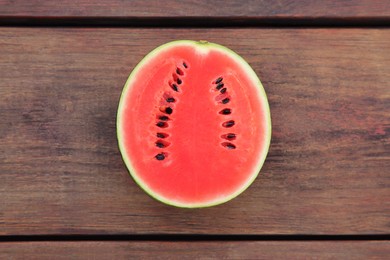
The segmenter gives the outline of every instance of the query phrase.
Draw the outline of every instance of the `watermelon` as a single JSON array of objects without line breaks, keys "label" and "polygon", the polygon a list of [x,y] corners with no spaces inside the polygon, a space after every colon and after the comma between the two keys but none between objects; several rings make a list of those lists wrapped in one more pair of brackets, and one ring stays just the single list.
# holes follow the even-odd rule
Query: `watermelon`
[{"label": "watermelon", "polygon": [[167,43],[150,52],[134,69],[127,80],[120,99],[117,116],[117,132],[119,147],[124,161],[135,182],[152,197],[164,203],[179,207],[191,208],[212,206],[229,201],[244,191],[256,178],[265,160],[270,143],[271,125],[269,106],[264,88],[253,70],[244,59],[231,50],[221,45],[204,41],[181,40]]}]

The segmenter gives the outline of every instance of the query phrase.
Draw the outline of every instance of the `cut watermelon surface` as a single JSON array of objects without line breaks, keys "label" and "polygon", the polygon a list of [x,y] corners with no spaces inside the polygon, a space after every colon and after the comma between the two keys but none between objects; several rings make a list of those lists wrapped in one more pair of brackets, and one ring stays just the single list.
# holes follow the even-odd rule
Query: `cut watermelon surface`
[{"label": "cut watermelon surface", "polygon": [[124,87],[119,105],[117,117],[117,132],[120,151],[132,177],[147,193],[156,199],[167,204],[180,207],[205,207],[223,203],[235,197],[245,190],[256,178],[266,157],[270,143],[271,125],[269,106],[263,86],[253,70],[239,55],[220,45],[202,41],[198,42],[184,40],[167,43],[150,52],[134,69]]}]

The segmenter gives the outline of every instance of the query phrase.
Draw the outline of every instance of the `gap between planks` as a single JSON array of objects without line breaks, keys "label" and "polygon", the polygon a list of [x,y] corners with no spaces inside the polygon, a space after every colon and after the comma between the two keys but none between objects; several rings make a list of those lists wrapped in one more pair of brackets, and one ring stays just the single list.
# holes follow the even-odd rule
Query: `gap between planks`
[{"label": "gap between planks", "polygon": [[176,241],[180,242],[201,241],[309,241],[385,241],[389,240],[389,234],[376,234],[354,235],[249,235],[245,234],[227,235],[196,235],[184,234],[150,235],[146,234],[130,235],[117,234],[107,235],[101,235],[97,234],[95,235],[18,235],[0,236],[0,242],[30,242],[34,241],[38,242],[49,241]]},{"label": "gap between planks", "polygon": [[55,17],[11,16],[0,16],[0,26],[29,27],[122,27],[167,28],[220,28],[249,27],[264,28],[268,27],[273,28],[297,28],[302,27],[317,28],[340,27],[351,28],[356,27],[360,28],[381,27],[390,27],[390,16],[378,17],[350,17],[346,18],[340,17],[249,17],[155,17],[77,17],[59,16]]}]

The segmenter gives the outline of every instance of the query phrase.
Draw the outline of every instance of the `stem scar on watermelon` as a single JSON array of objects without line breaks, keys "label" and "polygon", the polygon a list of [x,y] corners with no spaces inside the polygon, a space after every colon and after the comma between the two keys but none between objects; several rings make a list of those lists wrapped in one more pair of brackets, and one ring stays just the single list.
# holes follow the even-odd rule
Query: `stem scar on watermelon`
[{"label": "stem scar on watermelon", "polygon": [[208,207],[226,202],[234,198],[244,191],[255,180],[266,158],[271,138],[271,121],[268,101],[262,84],[249,64],[235,52],[221,45],[204,41],[181,40],[167,43],[150,52],[134,69],[127,80],[120,99],[117,116],[117,132],[119,147],[124,161],[132,177],[150,196],[164,203],[174,206],[188,208]]}]

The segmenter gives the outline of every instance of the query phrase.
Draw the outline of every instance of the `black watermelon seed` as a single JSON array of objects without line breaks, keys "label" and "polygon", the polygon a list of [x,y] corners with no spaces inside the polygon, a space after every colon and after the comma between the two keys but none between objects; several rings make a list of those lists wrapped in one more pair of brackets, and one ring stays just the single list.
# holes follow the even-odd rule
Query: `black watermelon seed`
[{"label": "black watermelon seed", "polygon": [[221,94],[223,94],[228,90],[226,88],[222,88],[220,91]]},{"label": "black watermelon seed", "polygon": [[176,84],[173,83],[172,86],[171,86],[174,91],[178,92],[178,88]]},{"label": "black watermelon seed", "polygon": [[170,97],[165,100],[168,102],[175,102],[175,99],[172,97]]},{"label": "black watermelon seed", "polygon": [[154,157],[158,160],[164,160],[165,159],[165,155],[161,153],[158,154]]},{"label": "black watermelon seed", "polygon": [[182,84],[182,80],[179,78],[177,78],[177,82],[179,85]]},{"label": "black watermelon seed", "polygon": [[226,148],[230,149],[234,149],[237,147],[235,145],[230,143],[226,143],[225,146]]},{"label": "black watermelon seed", "polygon": [[172,114],[173,111],[172,108],[168,107],[165,109],[165,112],[168,114]]},{"label": "black watermelon seed", "polygon": [[162,143],[157,141],[156,144],[156,146],[160,148],[164,148],[166,146]]},{"label": "black watermelon seed", "polygon": [[229,98],[226,98],[221,101],[223,104],[227,104],[230,100]]},{"label": "black watermelon seed", "polygon": [[236,138],[236,135],[234,133],[230,133],[226,135],[227,139],[232,139]]},{"label": "black watermelon seed", "polygon": [[219,84],[223,79],[224,78],[220,77],[215,81],[215,84]]},{"label": "black watermelon seed", "polygon": [[178,69],[177,67],[176,72],[178,75],[183,75],[184,74],[182,70],[181,71],[179,67]]},{"label": "black watermelon seed", "polygon": [[235,124],[236,123],[232,120],[230,120],[225,122],[224,121],[223,126],[228,128],[234,126]]},{"label": "black watermelon seed", "polygon": [[224,87],[224,83],[219,83],[216,87],[217,90],[219,90]]},{"label": "black watermelon seed", "polygon": [[163,133],[157,133],[157,137],[160,138],[166,138],[166,135]]},{"label": "black watermelon seed", "polygon": [[187,64],[184,62],[183,63],[184,68],[188,68]]},{"label": "black watermelon seed", "polygon": [[158,127],[165,127],[166,125],[166,123],[165,122],[161,122],[161,121],[156,124]]},{"label": "black watermelon seed", "polygon": [[221,109],[220,114],[227,115],[231,114],[231,109],[227,108],[226,108],[222,110]]},{"label": "black watermelon seed", "polygon": [[169,120],[169,117],[167,116],[160,116],[159,119],[163,121],[165,121]]}]

